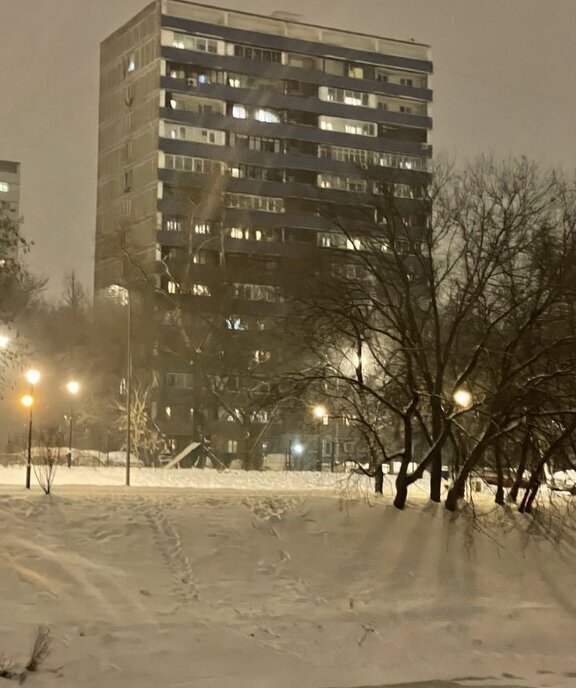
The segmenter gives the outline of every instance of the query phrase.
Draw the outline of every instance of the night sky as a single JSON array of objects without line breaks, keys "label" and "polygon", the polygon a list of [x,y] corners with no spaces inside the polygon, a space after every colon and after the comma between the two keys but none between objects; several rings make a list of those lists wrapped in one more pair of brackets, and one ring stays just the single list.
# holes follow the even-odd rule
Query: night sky
[{"label": "night sky", "polygon": [[[262,0],[227,0],[219,5],[265,14],[279,9],[301,14],[302,21],[432,44],[434,67],[433,143],[436,150],[461,159],[489,151],[501,156],[522,154],[573,171],[576,166],[576,137],[574,130],[576,107],[576,41],[573,34],[576,23],[576,0],[355,0],[290,0],[289,5]],[[28,260],[33,269],[50,279],[50,291],[59,293],[64,272],[73,268],[90,289],[92,284],[94,227],[95,223],[99,42],[147,4],[144,0],[6,0],[0,4],[0,158],[22,162],[22,210],[25,220],[25,235],[36,244]]]}]

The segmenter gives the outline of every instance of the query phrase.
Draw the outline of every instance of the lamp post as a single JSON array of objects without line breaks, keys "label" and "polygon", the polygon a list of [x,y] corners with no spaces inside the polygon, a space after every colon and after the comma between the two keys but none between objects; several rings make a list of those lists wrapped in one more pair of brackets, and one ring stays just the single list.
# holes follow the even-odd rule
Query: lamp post
[{"label": "lamp post", "polygon": [[326,424],[328,419],[328,413],[326,407],[322,405],[317,405],[312,409],[313,416],[317,419],[318,423],[315,427],[317,437],[316,446],[317,444],[316,470],[322,472],[323,465],[322,460],[322,443],[320,429],[320,424]]},{"label": "lamp post", "polygon": [[126,441],[126,467],[125,482],[126,486],[130,486],[131,450],[131,388],[132,366],[132,303],[130,290],[126,287],[127,299],[127,342],[126,399],[127,418]]},{"label": "lamp post", "polygon": [[[460,388],[454,391],[452,398],[455,405],[464,411],[471,408],[474,403],[473,395],[468,389]],[[460,462],[467,450],[468,443],[465,436],[460,436],[456,446],[457,452],[456,458],[454,462],[454,468],[456,472],[459,468]]]},{"label": "lamp post", "polygon": [[66,387],[68,391],[71,395],[71,407],[69,421],[69,450],[67,458],[67,465],[70,470],[72,463],[72,448],[74,412],[74,397],[79,392],[80,386],[77,381],[72,380],[67,383]]},{"label": "lamp post", "polygon": [[[132,367],[132,305],[131,292],[129,287],[118,284],[114,284],[118,291],[125,295],[122,299],[122,305],[127,305],[126,340],[126,406],[126,466],[125,481],[126,487],[130,485],[131,444],[131,389]],[[125,284],[127,282],[125,275]]]},{"label": "lamp post", "polygon": [[34,396],[34,387],[38,382],[40,378],[40,374],[38,370],[32,369],[27,371],[26,378],[30,386],[30,393],[22,397],[22,404],[29,409],[28,438],[27,454],[26,473],[26,489],[30,489],[31,483],[31,467],[32,459],[31,455],[32,435],[33,412]]}]

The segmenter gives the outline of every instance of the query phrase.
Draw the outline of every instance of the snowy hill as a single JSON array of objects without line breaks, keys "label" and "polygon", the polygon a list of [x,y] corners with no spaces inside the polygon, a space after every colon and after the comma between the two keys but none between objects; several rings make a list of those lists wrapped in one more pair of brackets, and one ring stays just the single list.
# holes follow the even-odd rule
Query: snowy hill
[{"label": "snowy hill", "polygon": [[455,521],[441,506],[415,502],[403,513],[391,507],[387,498],[376,499],[364,492],[343,496],[338,491],[259,494],[253,491],[91,487],[56,487],[52,497],[5,485],[0,491],[0,653],[23,662],[37,623],[51,625],[52,653],[39,673],[30,675],[25,685],[67,688],[177,688],[333,688],[464,677],[485,677],[457,685],[505,685],[566,688],[576,685],[573,645],[576,629],[576,604],[573,587],[576,558],[573,547],[526,534],[528,520],[516,514],[502,521],[494,512],[475,525],[465,514]]}]

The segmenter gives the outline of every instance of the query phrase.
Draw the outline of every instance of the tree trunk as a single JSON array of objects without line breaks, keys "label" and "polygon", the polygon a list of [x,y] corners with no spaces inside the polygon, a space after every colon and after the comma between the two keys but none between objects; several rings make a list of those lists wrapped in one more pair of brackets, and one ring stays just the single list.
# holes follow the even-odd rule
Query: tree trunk
[{"label": "tree trunk", "polygon": [[497,487],[495,499],[495,503],[499,505],[504,505],[504,475],[502,463],[501,448],[500,443],[501,442],[497,441],[494,448],[496,469],[497,475]]},{"label": "tree trunk", "polygon": [[408,486],[406,478],[406,471],[401,468],[400,472],[397,477],[395,485],[396,487],[396,493],[394,501],[394,506],[400,510],[404,509],[406,503],[408,490]]},{"label": "tree trunk", "polygon": [[498,431],[499,425],[492,421],[486,430],[482,438],[474,448],[464,463],[460,472],[449,491],[445,503],[446,509],[450,511],[456,511],[459,499],[463,497],[465,488],[466,481],[478,460],[486,448],[491,442],[492,438]]},{"label": "tree trunk", "polygon": [[527,429],[524,441],[522,445],[521,455],[514,482],[508,496],[508,501],[516,502],[527,464],[530,442],[530,437],[529,432]]},{"label": "tree trunk", "polygon": [[382,463],[377,463],[375,471],[375,494],[383,494],[383,490],[384,476],[382,469]]}]

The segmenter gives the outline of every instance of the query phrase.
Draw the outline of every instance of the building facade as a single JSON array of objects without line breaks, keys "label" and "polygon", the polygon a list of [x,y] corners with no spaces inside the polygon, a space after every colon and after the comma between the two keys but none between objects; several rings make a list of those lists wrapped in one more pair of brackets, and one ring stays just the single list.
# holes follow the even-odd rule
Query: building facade
[{"label": "building facade", "polygon": [[0,212],[16,222],[20,217],[20,163],[11,161],[0,160]]},{"label": "building facade", "polygon": [[[431,90],[428,81],[432,71],[428,46],[301,23],[285,15],[262,16],[175,0],[156,0],[102,43],[100,73],[99,152],[95,284],[96,299],[116,291],[136,264],[158,288],[190,314],[217,313],[232,334],[251,330],[249,366],[264,372],[272,352],[256,342],[278,317],[286,317],[286,297],[297,282],[303,265],[329,264],[328,254],[343,255],[354,243],[331,227],[323,208],[345,209],[352,204],[369,203],[373,190],[361,169],[377,166],[388,179],[399,206],[415,227],[426,225],[426,211],[417,190],[428,182]],[[180,447],[201,429],[216,437],[216,450],[228,460],[237,452],[244,433],[229,417],[243,411],[233,406],[239,377],[224,369],[210,378],[230,387],[228,398],[202,392],[189,362],[164,357],[154,365],[155,393],[152,412],[161,430]],[[268,423],[268,412],[253,406],[251,423]]]}]

